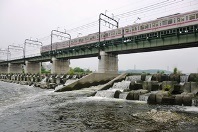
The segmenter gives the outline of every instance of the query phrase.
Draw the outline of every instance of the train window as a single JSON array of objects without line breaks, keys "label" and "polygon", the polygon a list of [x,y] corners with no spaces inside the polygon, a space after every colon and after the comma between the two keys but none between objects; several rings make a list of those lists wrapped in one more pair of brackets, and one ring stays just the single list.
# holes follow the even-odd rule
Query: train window
[{"label": "train window", "polygon": [[180,22],[180,18],[177,18],[177,22]]},{"label": "train window", "polygon": [[114,36],[115,35],[115,31],[112,31],[111,34],[112,35]]},{"label": "train window", "polygon": [[198,19],[198,12],[196,15],[196,19]]},{"label": "train window", "polygon": [[119,30],[118,29],[117,34],[121,34],[121,30]]},{"label": "train window", "polygon": [[140,28],[142,30],[144,30],[144,25],[141,25]]},{"label": "train window", "polygon": [[162,25],[167,25],[167,20],[163,20],[162,23]]},{"label": "train window", "polygon": [[87,41],[90,39],[87,37],[84,39]]},{"label": "train window", "polygon": [[182,17],[181,20],[182,23],[184,21],[184,17]]},{"label": "train window", "polygon": [[79,43],[83,42],[83,39],[79,39]]},{"label": "train window", "polygon": [[136,31],[138,29],[136,27],[132,27],[132,31]]},{"label": "train window", "polygon": [[158,22],[155,23],[156,27],[158,27]]},{"label": "train window", "polygon": [[99,35],[97,33],[97,38],[99,38]]},{"label": "train window", "polygon": [[155,27],[155,23],[154,24],[153,22],[152,27]]},{"label": "train window", "polygon": [[127,29],[126,27],[125,32],[128,33],[129,31],[128,27]]},{"label": "train window", "polygon": [[168,21],[168,24],[172,24],[173,22],[172,18],[171,20],[170,18]]},{"label": "train window", "polygon": [[191,20],[195,19],[195,14],[189,16],[189,20]]},{"label": "train window", "polygon": [[90,37],[93,39],[91,40],[95,39],[95,36]]},{"label": "train window", "polygon": [[108,37],[110,35],[107,33],[105,33],[105,37]]},{"label": "train window", "polygon": [[133,32],[135,30],[133,26],[132,29]]},{"label": "train window", "polygon": [[186,21],[188,21],[188,16],[186,16]]},{"label": "train window", "polygon": [[149,28],[147,23],[145,26],[145,29]]}]

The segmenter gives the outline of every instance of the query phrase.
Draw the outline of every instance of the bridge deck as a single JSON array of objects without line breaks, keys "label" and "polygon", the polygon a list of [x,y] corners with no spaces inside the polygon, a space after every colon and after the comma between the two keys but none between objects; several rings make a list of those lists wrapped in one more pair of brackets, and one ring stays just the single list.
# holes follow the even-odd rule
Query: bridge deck
[{"label": "bridge deck", "polygon": [[[106,52],[118,54],[138,53],[139,52],[147,52],[163,50],[176,49],[194,47],[198,47],[198,25],[191,25],[193,26],[189,26],[172,29],[144,34],[133,36],[112,40],[105,41],[100,44],[96,43],[85,45],[78,46],[60,50],[55,52],[52,53],[54,54],[49,54],[49,53],[38,56],[31,57],[27,58],[25,58],[25,60],[29,61],[42,62],[50,61],[52,56],[55,56],[56,58],[63,59],[74,59],[90,57],[97,57],[99,54],[99,50],[103,50]],[[5,65],[9,63],[20,63],[20,64],[24,63],[24,57],[20,59],[12,60],[8,61],[4,61],[0,62],[0,65]]]}]

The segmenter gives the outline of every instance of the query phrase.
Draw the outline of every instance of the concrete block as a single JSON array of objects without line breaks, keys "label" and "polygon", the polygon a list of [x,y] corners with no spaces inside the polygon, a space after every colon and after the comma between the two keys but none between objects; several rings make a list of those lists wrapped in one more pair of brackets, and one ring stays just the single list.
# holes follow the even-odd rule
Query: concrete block
[{"label": "concrete block", "polygon": [[162,103],[162,99],[164,96],[168,96],[168,91],[160,91],[156,93],[156,102],[157,104],[161,104]]},{"label": "concrete block", "polygon": [[186,82],[182,87],[182,90],[186,93],[190,93],[191,91],[191,89],[190,86],[191,88],[190,84],[191,86],[190,82]]},{"label": "concrete block", "polygon": [[175,95],[175,103],[173,104],[178,105],[182,105],[183,103],[183,95],[177,94],[179,95]]},{"label": "concrete block", "polygon": [[127,96],[126,99],[129,100],[134,100],[134,91],[130,91]]},{"label": "concrete block", "polygon": [[198,83],[194,82],[190,82],[191,86],[191,93],[196,94],[198,94]]},{"label": "concrete block", "polygon": [[186,106],[191,106],[192,104],[192,97],[188,95],[184,95],[182,99],[183,99],[183,105]]},{"label": "concrete block", "polygon": [[162,98],[162,102],[160,102],[164,105],[174,105],[175,103],[175,98],[172,96],[169,97],[165,96]]},{"label": "concrete block", "polygon": [[153,93],[149,95],[147,102],[149,104],[156,104],[156,95],[157,94]]}]

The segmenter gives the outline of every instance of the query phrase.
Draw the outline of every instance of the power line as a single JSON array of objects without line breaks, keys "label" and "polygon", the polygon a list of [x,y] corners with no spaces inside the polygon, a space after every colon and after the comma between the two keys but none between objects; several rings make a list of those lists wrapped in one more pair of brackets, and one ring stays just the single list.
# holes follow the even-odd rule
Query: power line
[{"label": "power line", "polygon": [[[124,13],[119,14],[114,17],[117,17],[122,18],[134,15],[134,14],[138,14],[146,12],[157,9],[168,6],[174,4],[178,3],[183,1],[184,0],[176,1],[175,0],[173,1],[166,0],[164,1],[151,5],[135,10]],[[98,26],[98,21],[95,21],[90,23],[74,28],[67,31],[71,32],[74,31],[84,30],[88,28],[95,27],[93,26]]]}]

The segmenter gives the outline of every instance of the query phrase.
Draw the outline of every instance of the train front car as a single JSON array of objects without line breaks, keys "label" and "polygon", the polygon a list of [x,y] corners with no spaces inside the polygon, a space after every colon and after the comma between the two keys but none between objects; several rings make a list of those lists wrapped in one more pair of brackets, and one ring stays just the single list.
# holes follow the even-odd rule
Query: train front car
[{"label": "train front car", "polygon": [[[192,25],[192,27],[198,24],[198,10],[194,11],[193,11],[185,13],[179,13],[171,15],[158,18],[154,20],[142,23],[135,24],[124,27],[123,26],[124,32],[124,42],[129,42],[133,40],[134,38],[135,40],[142,39],[146,39],[150,37],[157,37],[159,36],[158,31],[164,31],[169,30],[171,29],[170,33],[175,32],[176,34],[177,30],[176,29],[181,27],[190,26]],[[185,31],[181,31],[181,33],[183,32],[187,32],[186,29]],[[190,28],[189,30],[191,30]]]}]

